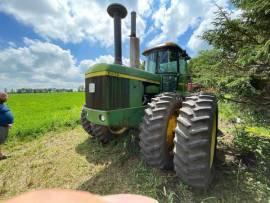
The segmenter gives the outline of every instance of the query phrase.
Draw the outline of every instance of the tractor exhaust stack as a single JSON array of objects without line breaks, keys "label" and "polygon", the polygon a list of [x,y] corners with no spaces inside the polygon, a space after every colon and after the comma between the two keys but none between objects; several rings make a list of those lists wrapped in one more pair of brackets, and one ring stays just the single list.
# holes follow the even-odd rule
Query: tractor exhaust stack
[{"label": "tractor exhaust stack", "polygon": [[139,38],[136,37],[136,13],[137,12],[133,11],[131,13],[131,26],[130,43],[130,66],[133,67],[139,68],[140,62],[139,57],[140,51]]},{"label": "tractor exhaust stack", "polygon": [[122,54],[121,35],[121,19],[126,17],[127,13],[127,10],[123,5],[115,3],[110,5],[109,5],[107,9],[108,14],[114,19],[114,39],[115,59],[114,63],[122,65]]},{"label": "tractor exhaust stack", "polygon": [[130,37],[136,37],[136,13],[137,12],[133,11],[131,13],[131,33]]}]

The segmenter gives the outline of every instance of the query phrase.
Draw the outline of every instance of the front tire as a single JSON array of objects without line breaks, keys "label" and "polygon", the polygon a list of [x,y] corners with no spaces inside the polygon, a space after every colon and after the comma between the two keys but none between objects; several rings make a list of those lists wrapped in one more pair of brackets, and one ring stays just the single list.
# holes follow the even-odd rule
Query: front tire
[{"label": "front tire", "polygon": [[81,115],[81,119],[80,117],[81,124],[84,130],[90,135],[91,135],[92,131],[92,126],[93,124],[89,121],[87,120],[86,115],[86,111],[83,109],[82,108]]},{"label": "front tire", "polygon": [[94,124],[92,124],[92,135],[103,144],[107,144],[108,143],[113,139],[113,135],[110,131],[108,127],[100,125]]},{"label": "front tire", "polygon": [[173,142],[174,130],[176,126],[176,121],[181,103],[181,96],[174,93],[163,93],[152,98],[152,102],[148,103],[148,108],[145,109],[145,115],[141,124],[140,125],[140,131],[139,136],[140,140],[139,144],[141,149],[142,157],[148,165],[161,169],[168,169],[172,168],[173,164],[173,155],[172,151],[173,147]]},{"label": "front tire", "polygon": [[113,136],[108,127],[95,124],[94,124],[87,120],[86,116],[86,112],[83,108],[82,110],[81,115],[81,124],[84,130],[91,136],[95,138],[99,141],[104,144],[108,143],[113,137]]},{"label": "front tire", "polygon": [[180,110],[174,140],[175,145],[174,148],[174,164],[176,173],[182,180],[182,181],[195,188],[207,188],[212,181],[214,169],[214,162],[216,146],[217,120],[217,104],[215,96],[201,93],[200,94],[188,97],[186,99],[183,103],[183,106]]}]

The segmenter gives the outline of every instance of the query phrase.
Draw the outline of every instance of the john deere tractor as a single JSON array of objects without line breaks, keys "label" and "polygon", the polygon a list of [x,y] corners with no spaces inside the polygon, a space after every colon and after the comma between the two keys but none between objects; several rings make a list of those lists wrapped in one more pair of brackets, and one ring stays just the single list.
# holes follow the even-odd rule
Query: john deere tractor
[{"label": "john deere tractor", "polygon": [[213,94],[201,93],[188,93],[187,87],[190,80],[190,76],[187,62],[190,58],[184,49],[172,42],[162,44],[146,50],[142,53],[146,58],[144,70],[139,69],[139,40],[136,36],[136,12],[131,12],[130,59],[130,67],[122,65],[121,36],[121,19],[127,16],[127,11],[125,7],[119,4],[111,4],[106,11],[114,20],[115,64],[96,64],[89,68],[85,75],[85,95],[86,99],[81,116],[82,125],[86,132],[103,143],[107,143],[112,139],[130,129],[139,129],[139,144],[143,158],[148,165],[161,169],[168,169],[173,166],[180,179],[192,187],[203,188],[208,186],[212,178],[216,146],[217,122],[218,115],[216,98]]}]

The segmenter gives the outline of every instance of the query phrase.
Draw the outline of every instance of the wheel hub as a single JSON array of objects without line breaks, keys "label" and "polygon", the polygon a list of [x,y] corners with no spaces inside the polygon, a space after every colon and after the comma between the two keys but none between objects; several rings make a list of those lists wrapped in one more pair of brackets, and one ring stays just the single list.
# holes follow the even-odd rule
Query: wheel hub
[{"label": "wheel hub", "polygon": [[168,123],[168,125],[166,135],[166,139],[167,145],[170,150],[172,149],[174,144],[173,143],[174,138],[175,134],[175,130],[177,123],[177,112],[174,113],[174,114],[170,116]]},{"label": "wheel hub", "polygon": [[116,128],[112,127],[109,127],[109,130],[112,134],[116,135],[120,135],[126,131],[128,129],[125,127]]}]

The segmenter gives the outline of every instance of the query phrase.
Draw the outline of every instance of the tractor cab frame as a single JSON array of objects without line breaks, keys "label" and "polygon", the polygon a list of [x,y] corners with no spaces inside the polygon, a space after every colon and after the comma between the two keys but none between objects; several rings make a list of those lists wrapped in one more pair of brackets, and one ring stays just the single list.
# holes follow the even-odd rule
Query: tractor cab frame
[{"label": "tractor cab frame", "polygon": [[171,42],[165,43],[146,50],[142,53],[146,57],[145,64],[145,71],[152,73],[161,75],[161,91],[179,91],[183,92],[186,91],[186,85],[190,80],[190,72],[187,65],[187,62],[190,58],[185,50],[184,50],[176,44]]}]

